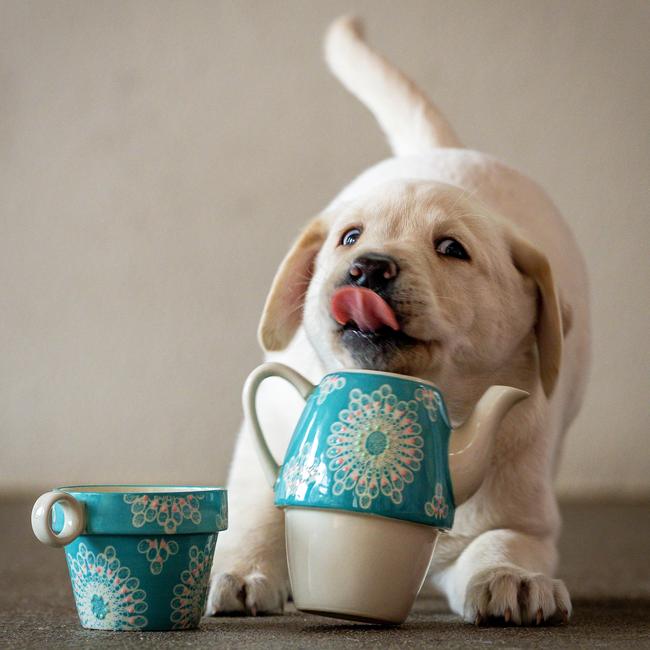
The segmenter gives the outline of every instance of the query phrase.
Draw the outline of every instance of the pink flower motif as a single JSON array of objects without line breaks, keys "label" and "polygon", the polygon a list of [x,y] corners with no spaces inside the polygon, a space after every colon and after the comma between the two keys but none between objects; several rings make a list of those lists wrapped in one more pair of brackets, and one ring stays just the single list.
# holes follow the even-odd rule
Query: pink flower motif
[{"label": "pink flower motif", "polygon": [[123,500],[131,506],[132,524],[135,528],[140,528],[147,523],[156,523],[163,528],[164,533],[171,534],[175,533],[178,526],[187,520],[195,524],[201,523],[200,501],[204,495],[190,495],[186,498],[169,495],[153,495],[150,499],[149,495],[125,494]]},{"label": "pink flower motif", "polygon": [[441,399],[437,392],[432,388],[421,386],[415,390],[415,397],[417,401],[421,402],[427,412],[429,419],[433,422],[437,422],[438,414],[441,408]]},{"label": "pink flower motif", "polygon": [[368,509],[380,494],[386,496],[396,505],[402,502],[405,485],[414,481],[414,472],[419,471],[423,457],[421,427],[417,422],[416,401],[399,401],[389,384],[385,384],[368,395],[357,389],[350,390],[348,408],[340,411],[338,421],[332,424],[327,442],[329,446],[325,455],[330,459],[329,468],[334,471],[332,493],[337,496],[352,490],[361,509]]},{"label": "pink flower motif", "polygon": [[216,535],[211,535],[202,551],[198,546],[193,545],[189,551],[189,567],[180,574],[181,582],[173,588],[174,597],[171,602],[172,613],[170,618],[173,624],[173,629],[182,629],[195,627],[202,616],[207,595],[207,584],[209,577],[216,540]]},{"label": "pink flower motif", "polygon": [[445,519],[448,515],[449,511],[449,507],[444,496],[442,483],[437,483],[435,489],[434,495],[430,501],[425,503],[425,511],[428,516],[437,519]]},{"label": "pink flower motif", "polygon": [[131,575],[129,568],[122,565],[113,546],[108,546],[101,552],[96,555],[87,548],[82,542],[77,548],[76,556],[66,554],[72,580],[73,591],[80,619],[83,626],[98,629],[115,629],[124,630],[141,629],[147,625],[147,618],[143,615],[148,608],[145,591],[139,587],[139,580]]},{"label": "pink flower motif", "polygon": [[157,539],[144,539],[139,542],[137,548],[138,552],[145,554],[146,558],[149,563],[151,573],[157,575],[161,573],[164,564],[171,555],[175,555],[178,551],[179,546],[177,542],[173,540]]},{"label": "pink flower motif", "polygon": [[346,383],[346,379],[338,375],[329,375],[324,378],[319,385],[319,388],[317,400],[317,404],[321,405],[333,391],[342,389]]}]

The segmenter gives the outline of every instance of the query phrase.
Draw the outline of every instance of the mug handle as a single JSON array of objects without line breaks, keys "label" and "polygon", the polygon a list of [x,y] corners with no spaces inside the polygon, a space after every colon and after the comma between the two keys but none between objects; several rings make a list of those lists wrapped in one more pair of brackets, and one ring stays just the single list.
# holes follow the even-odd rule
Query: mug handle
[{"label": "mug handle", "polygon": [[[35,535],[40,542],[53,547],[59,547],[67,545],[79,536],[85,528],[85,513],[83,505],[71,495],[65,492],[55,490],[41,495],[36,501],[33,507],[31,517],[32,528]],[[64,515],[63,530],[58,534],[53,531],[51,525],[51,512],[53,507],[56,502],[61,503]]]},{"label": "mug handle", "polygon": [[259,387],[264,380],[270,377],[281,377],[293,385],[305,400],[316,387],[299,373],[286,365],[274,362],[269,362],[261,365],[251,372],[244,385],[242,397],[245,416],[251,423],[257,450],[267,480],[273,488],[277,479],[280,469],[270,450],[258,419],[256,408],[256,396]]}]

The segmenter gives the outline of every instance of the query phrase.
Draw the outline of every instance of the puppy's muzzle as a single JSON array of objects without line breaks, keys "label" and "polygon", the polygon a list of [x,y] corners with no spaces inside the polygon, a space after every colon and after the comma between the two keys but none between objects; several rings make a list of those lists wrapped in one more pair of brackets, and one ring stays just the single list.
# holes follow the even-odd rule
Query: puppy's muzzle
[{"label": "puppy's muzzle", "polygon": [[367,288],[379,293],[384,293],[399,274],[399,267],[396,261],[391,257],[385,255],[374,253],[368,253],[355,259],[350,266],[346,280],[346,284]]}]

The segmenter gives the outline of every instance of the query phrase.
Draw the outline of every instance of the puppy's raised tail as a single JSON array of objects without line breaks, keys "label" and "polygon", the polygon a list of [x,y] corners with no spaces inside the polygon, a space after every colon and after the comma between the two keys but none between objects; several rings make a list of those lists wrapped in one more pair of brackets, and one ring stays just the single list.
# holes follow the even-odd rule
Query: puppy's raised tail
[{"label": "puppy's raised tail", "polygon": [[436,147],[462,147],[450,124],[425,95],[407,76],[367,45],[364,39],[360,22],[354,17],[345,16],[336,20],[327,31],[325,42],[325,58],[332,72],[350,92],[360,100],[374,115],[388,139],[394,153],[399,156],[425,153]]}]

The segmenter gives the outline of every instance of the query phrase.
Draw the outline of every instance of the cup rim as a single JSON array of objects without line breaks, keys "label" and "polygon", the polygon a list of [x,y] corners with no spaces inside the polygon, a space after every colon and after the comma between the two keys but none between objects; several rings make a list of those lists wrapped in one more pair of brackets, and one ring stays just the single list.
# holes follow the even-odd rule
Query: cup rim
[{"label": "cup rim", "polygon": [[343,368],[339,370],[330,372],[324,375],[324,378],[330,376],[344,373],[365,374],[369,374],[383,376],[392,377],[417,383],[421,383],[429,385],[442,395],[440,388],[433,382],[419,377],[384,371],[356,368]]},{"label": "cup rim", "polygon": [[198,486],[176,485],[150,484],[80,484],[82,485],[64,486],[54,488],[54,490],[69,493],[78,493],[99,495],[118,494],[171,494],[192,493],[215,492],[227,492],[227,488],[216,486]]},{"label": "cup rim", "polygon": [[[280,503],[274,502],[276,507],[283,510],[298,509],[309,509],[319,511],[336,512],[349,515],[358,515],[362,517],[371,517],[383,520],[397,521],[412,525],[432,528],[442,533],[450,531],[453,525],[437,525],[431,521],[418,520],[392,514],[380,513],[347,508],[343,506],[333,506],[318,504],[312,504]],[[454,505],[452,509],[453,514],[455,514],[456,506]]]}]

